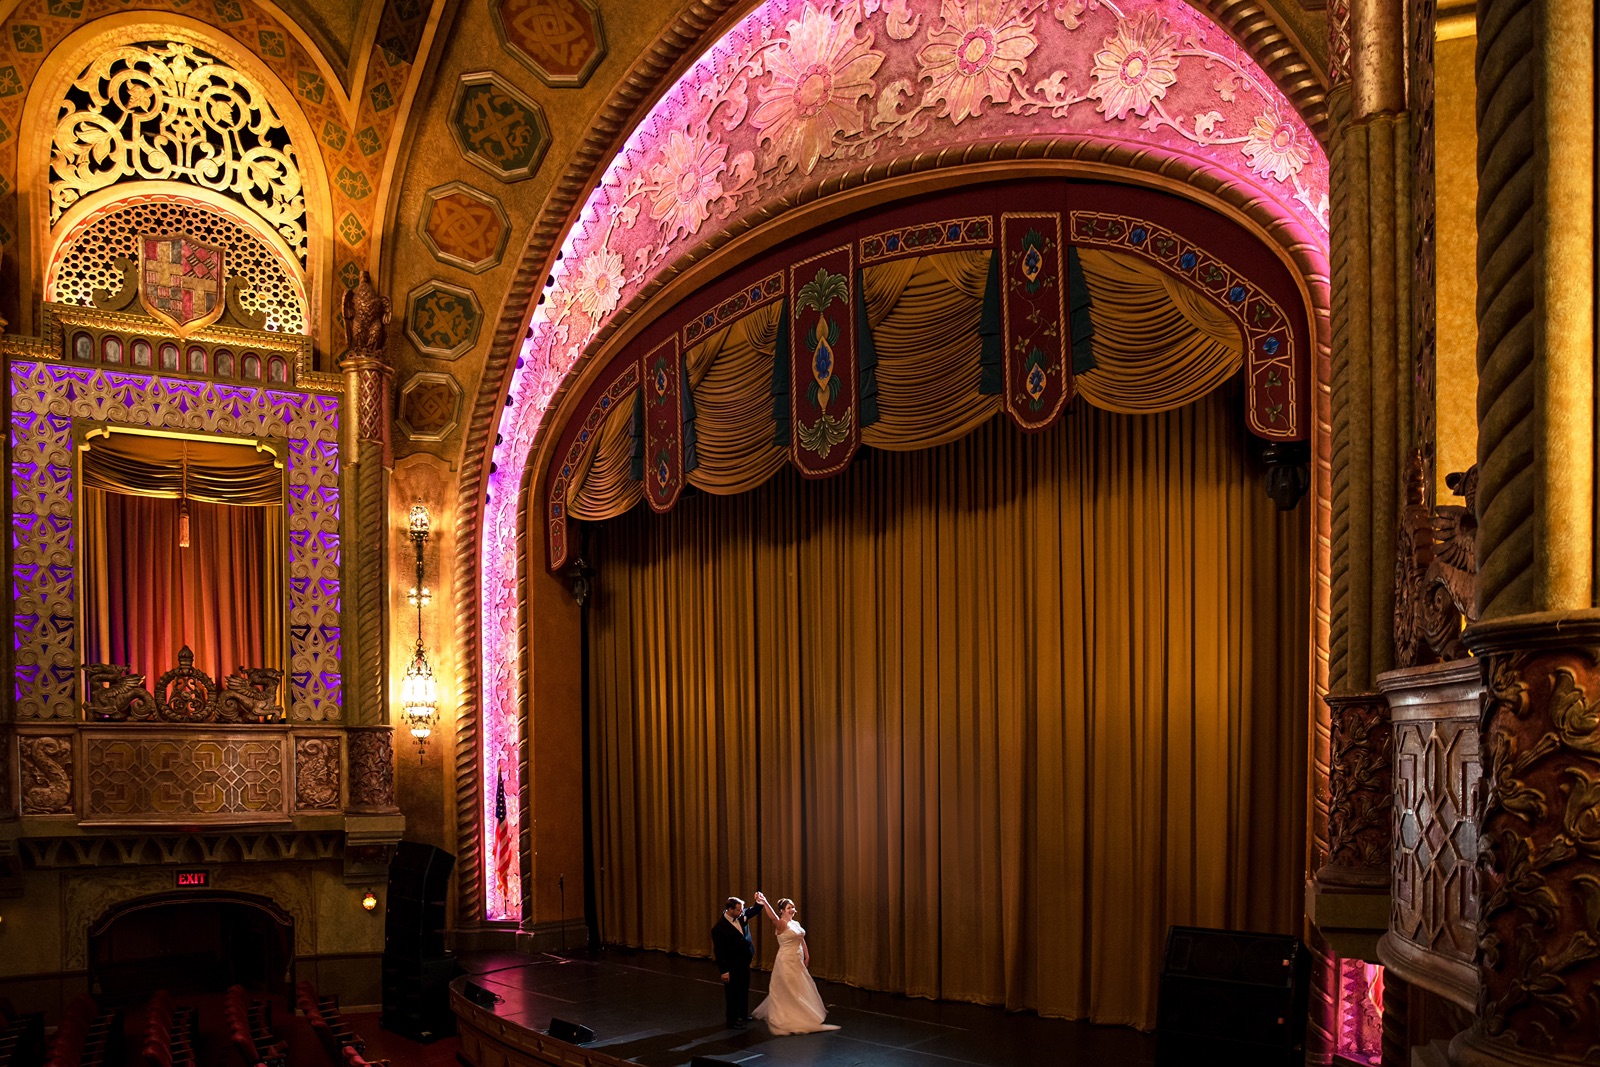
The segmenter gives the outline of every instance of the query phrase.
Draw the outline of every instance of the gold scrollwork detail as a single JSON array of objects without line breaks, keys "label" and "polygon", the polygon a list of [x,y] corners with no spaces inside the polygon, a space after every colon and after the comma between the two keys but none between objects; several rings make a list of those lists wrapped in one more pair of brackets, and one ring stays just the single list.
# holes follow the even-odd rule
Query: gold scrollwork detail
[{"label": "gold scrollwork detail", "polygon": [[51,226],[83,196],[126,180],[171,180],[185,182],[230,196],[269,223],[304,264],[306,255],[306,209],[301,172],[283,123],[268,101],[268,94],[246,75],[187,43],[121,45],[98,56],[74,83],[59,112],[51,153]]}]

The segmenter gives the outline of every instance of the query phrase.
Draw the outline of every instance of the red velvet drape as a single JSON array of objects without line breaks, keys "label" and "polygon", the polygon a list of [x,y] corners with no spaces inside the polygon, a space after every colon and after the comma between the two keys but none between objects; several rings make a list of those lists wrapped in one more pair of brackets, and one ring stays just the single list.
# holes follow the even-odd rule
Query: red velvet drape
[{"label": "red velvet drape", "polygon": [[152,688],[161,674],[177,665],[179,650],[186,644],[194,653],[196,666],[219,681],[237,667],[282,666],[282,614],[265,591],[277,585],[283,552],[271,540],[282,536],[281,509],[188,501],[191,547],[179,547],[179,500],[91,489],[85,490],[84,537],[86,662],[122,664],[143,675]]}]

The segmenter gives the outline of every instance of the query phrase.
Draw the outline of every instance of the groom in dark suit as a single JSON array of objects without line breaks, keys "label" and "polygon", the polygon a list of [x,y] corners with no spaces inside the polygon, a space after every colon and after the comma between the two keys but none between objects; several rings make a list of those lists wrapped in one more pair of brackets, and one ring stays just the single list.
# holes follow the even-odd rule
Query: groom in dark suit
[{"label": "groom in dark suit", "polygon": [[714,952],[725,994],[727,1026],[736,1029],[744,1029],[747,1018],[751,963],[754,951],[748,924],[748,919],[762,909],[759,904],[746,908],[741,898],[729,897],[722,915],[712,930]]}]

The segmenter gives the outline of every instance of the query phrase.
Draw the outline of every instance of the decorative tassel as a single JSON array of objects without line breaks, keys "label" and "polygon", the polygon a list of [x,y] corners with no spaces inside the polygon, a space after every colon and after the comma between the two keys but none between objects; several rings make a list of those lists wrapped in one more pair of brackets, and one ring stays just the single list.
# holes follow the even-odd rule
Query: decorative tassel
[{"label": "decorative tassel", "polygon": [[180,510],[178,522],[178,542],[180,548],[188,549],[190,545],[190,518],[186,499],[180,502]]}]

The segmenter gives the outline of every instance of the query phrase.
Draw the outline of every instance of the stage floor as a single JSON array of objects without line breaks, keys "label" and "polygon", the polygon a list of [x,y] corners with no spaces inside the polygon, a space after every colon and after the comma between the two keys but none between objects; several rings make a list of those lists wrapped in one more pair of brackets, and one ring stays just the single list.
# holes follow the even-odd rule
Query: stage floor
[{"label": "stage floor", "polygon": [[[711,1056],[755,1067],[883,1065],[974,1065],[978,1067],[1035,1067],[1044,1064],[1090,1067],[1143,1067],[1154,1063],[1154,1036],[1131,1029],[1057,1020],[964,1003],[922,1000],[819,981],[819,989],[839,1032],[775,1037],[758,1021],[739,1032],[722,1026],[722,993],[710,961],[613,947],[601,953],[523,956],[504,953],[474,953],[461,960],[472,979],[504,999],[492,1009],[498,1017],[532,1030],[545,1030],[553,1016],[590,1027],[597,1039],[586,1046],[649,1067],[682,1067],[695,1056]],[[758,1004],[766,989],[767,973],[752,975],[751,1008]]]}]

